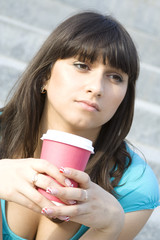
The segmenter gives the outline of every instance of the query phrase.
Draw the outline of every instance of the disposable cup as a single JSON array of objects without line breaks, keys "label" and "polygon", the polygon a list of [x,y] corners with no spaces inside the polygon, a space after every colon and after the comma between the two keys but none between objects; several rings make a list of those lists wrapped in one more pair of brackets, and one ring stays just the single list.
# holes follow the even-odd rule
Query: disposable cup
[{"label": "disposable cup", "polygon": [[[93,142],[88,139],[72,134],[60,131],[54,130],[48,130],[46,134],[43,135],[41,139],[43,140],[42,148],[41,153],[41,159],[45,159],[59,168],[63,167],[67,167],[79,170],[84,171],[85,169],[91,153],[94,153],[94,148],[92,147],[92,143]],[[43,189],[39,188],[38,191],[41,193],[55,204],[58,205],[64,204],[61,200],[43,190]],[[71,179],[70,180],[72,183],[73,187],[78,187],[77,183]]]}]

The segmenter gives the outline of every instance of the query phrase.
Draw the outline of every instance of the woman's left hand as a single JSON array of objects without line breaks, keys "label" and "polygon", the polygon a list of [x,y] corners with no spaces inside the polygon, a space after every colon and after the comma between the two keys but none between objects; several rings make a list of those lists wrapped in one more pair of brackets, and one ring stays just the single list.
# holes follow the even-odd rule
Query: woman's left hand
[{"label": "woman's left hand", "polygon": [[62,220],[66,220],[66,221],[70,220],[87,226],[95,229],[96,230],[104,231],[110,229],[108,228],[116,229],[116,231],[121,231],[124,221],[124,214],[123,210],[121,206],[114,196],[109,193],[99,186],[91,181],[89,176],[87,173],[69,168],[62,168],[62,174],[67,178],[72,179],[78,183],[79,188],[69,187],[57,187],[56,189],[49,186],[49,191],[55,196],[59,198],[66,203],[66,205],[58,206],[51,208],[47,208],[47,206],[41,211],[50,218],[54,218],[56,217]]}]

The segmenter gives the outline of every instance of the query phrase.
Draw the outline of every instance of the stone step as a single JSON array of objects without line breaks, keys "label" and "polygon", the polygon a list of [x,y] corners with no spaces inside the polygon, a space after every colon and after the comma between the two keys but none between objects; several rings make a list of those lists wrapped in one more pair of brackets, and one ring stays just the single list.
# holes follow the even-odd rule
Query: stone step
[{"label": "stone step", "polygon": [[158,68],[142,63],[140,69],[140,74],[139,78],[137,82],[136,91],[136,96],[138,99],[142,99],[143,101],[148,102],[155,104],[160,105],[160,86],[159,82],[160,76],[160,68]]},{"label": "stone step", "polygon": [[63,1],[55,0],[47,0],[43,1],[35,0],[15,0],[17,1],[9,0],[1,0],[0,15],[8,18],[9,19],[21,22],[47,31],[52,31],[53,28],[61,21],[72,13],[75,12],[76,8],[69,4],[65,4]]},{"label": "stone step", "polygon": [[145,32],[149,35],[153,35],[159,37],[160,37],[160,28],[156,26],[160,21],[160,1],[158,0],[149,0],[145,1],[141,0],[139,1],[135,1],[121,0],[121,2],[118,1],[120,0],[112,0],[114,1],[106,0],[101,0],[103,1],[95,0],[89,1],[83,0],[79,1],[71,0],[63,0],[59,1],[62,2],[70,6],[75,7],[81,10],[96,10],[107,13],[111,13],[122,22],[128,26],[128,27],[131,26],[139,31]]},{"label": "stone step", "polygon": [[154,67],[154,66],[143,63],[141,63],[140,72],[140,74],[139,78],[137,82],[137,89],[136,94],[137,98],[141,99],[148,102],[153,103],[160,105],[160,86],[159,82],[160,76],[160,68]]},{"label": "stone step", "polygon": [[[137,30],[138,26],[137,26],[136,30],[132,28],[125,26],[132,37],[134,41],[138,51],[139,56],[141,61],[154,66],[160,67],[160,58],[159,51],[156,50],[160,48],[160,37],[158,37],[154,34],[155,35],[150,35],[148,34]],[[160,18],[159,21],[160,23]],[[160,12],[160,9],[159,10]]]},{"label": "stone step", "polygon": [[160,150],[160,106],[158,105],[147,104],[147,102],[144,106],[144,102],[140,102],[142,101],[140,100],[136,102],[135,113],[132,127],[128,137],[137,142],[142,143],[151,147],[156,148]]},{"label": "stone step", "polygon": [[[157,22],[160,22],[160,8],[158,0],[150,1],[146,2],[142,1],[134,1],[122,0],[120,7],[118,0],[112,1],[107,0],[101,2],[94,0],[92,4],[88,1],[83,0],[82,3],[76,1],[70,0],[52,1],[46,0],[48,1],[28,0],[25,4],[25,0],[17,0],[16,2],[1,0],[1,4],[0,13],[2,19],[5,18],[9,21],[9,19],[26,24],[42,29],[46,31],[51,32],[54,27],[68,16],[74,13],[79,10],[84,9],[90,9],[97,10],[97,5],[102,12],[110,12],[120,20],[124,24],[135,40],[136,43],[139,50],[140,56],[142,61],[152,65],[160,66],[160,56],[157,50],[160,46],[160,31],[157,26]],[[150,21],[151,12],[154,12],[154,17],[152,13],[152,21]],[[37,13],[35,17],[35,12],[39,12]],[[118,8],[115,6],[119,6]]]},{"label": "stone step", "polygon": [[160,37],[160,28],[158,28],[156,24],[160,22],[160,4],[159,0],[138,1],[134,1],[122,0],[120,4],[118,0],[112,0],[114,1],[106,0],[95,0],[89,1],[83,0],[79,1],[71,0],[47,0],[43,1],[35,0],[27,0],[29,1],[21,0],[15,0],[17,1],[9,0],[1,0],[0,16],[1,15],[7,16],[14,19],[18,19],[23,22],[45,29],[51,30],[53,26],[54,22],[59,22],[63,18],[76,11],[85,10],[96,10],[101,11],[107,13],[111,13],[119,19],[125,24],[127,24],[128,27],[131,26],[139,31],[145,32],[149,35]]},{"label": "stone step", "polygon": [[19,60],[19,61],[28,62],[38,50],[39,48],[46,38],[47,37],[43,34],[30,30],[26,30],[26,29],[22,27],[18,27],[15,25],[4,22],[0,22],[0,32],[2,32],[4,36],[0,38],[0,51],[1,55]]}]

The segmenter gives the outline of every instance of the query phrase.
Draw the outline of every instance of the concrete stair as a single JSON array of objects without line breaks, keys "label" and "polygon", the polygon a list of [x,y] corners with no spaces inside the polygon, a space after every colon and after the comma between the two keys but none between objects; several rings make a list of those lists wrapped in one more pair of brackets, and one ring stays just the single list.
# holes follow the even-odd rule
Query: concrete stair
[{"label": "concrete stair", "polygon": [[[120,1],[116,0],[111,1],[107,0],[83,0],[79,1],[69,0],[27,0],[1,0],[0,5],[0,74],[0,84],[1,88],[0,101],[0,107],[3,105],[8,93],[20,75],[46,38],[56,25],[72,14],[84,10],[98,10],[104,13],[110,13],[118,19],[127,29],[133,38],[135,42],[139,52],[141,63],[141,70],[139,79],[137,83],[137,93],[134,119],[132,129],[127,138],[143,152],[147,160],[155,172],[160,184],[160,56],[159,52],[160,46],[160,30],[159,26],[160,20],[160,0],[141,0],[137,1],[125,0]],[[136,238],[136,240],[158,240],[160,233],[160,207],[154,213],[144,229]]]}]

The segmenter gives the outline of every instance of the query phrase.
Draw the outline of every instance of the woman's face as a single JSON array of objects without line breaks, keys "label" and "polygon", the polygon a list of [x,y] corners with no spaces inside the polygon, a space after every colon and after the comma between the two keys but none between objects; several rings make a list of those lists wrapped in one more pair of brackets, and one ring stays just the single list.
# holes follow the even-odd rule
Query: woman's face
[{"label": "woman's face", "polygon": [[67,131],[72,132],[78,132],[80,133],[85,131],[88,135],[98,134],[102,125],[110,120],[121,103],[126,93],[128,82],[128,76],[120,70],[112,68],[108,64],[104,65],[100,60],[92,64],[88,62],[82,62],[77,59],[79,58],[70,58],[56,61],[52,69],[50,79],[46,83],[46,88],[47,92],[46,101],[44,112],[47,117],[47,128]]}]

